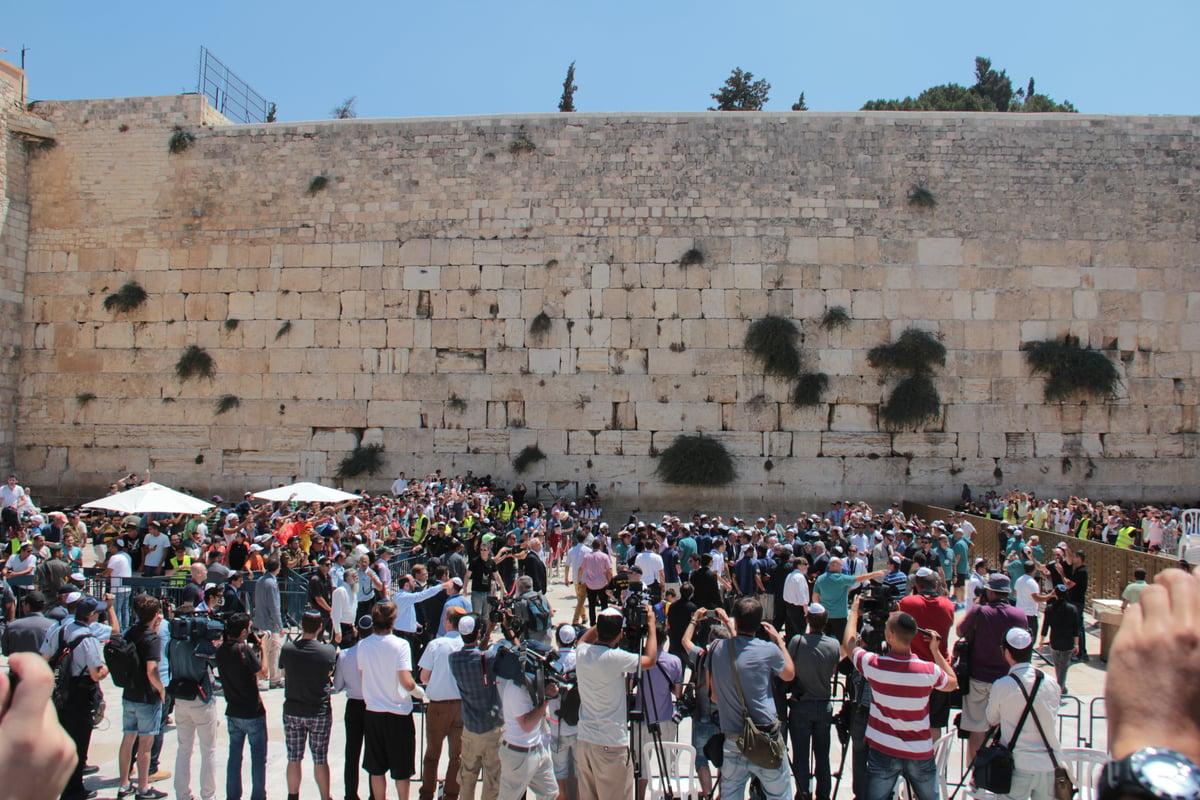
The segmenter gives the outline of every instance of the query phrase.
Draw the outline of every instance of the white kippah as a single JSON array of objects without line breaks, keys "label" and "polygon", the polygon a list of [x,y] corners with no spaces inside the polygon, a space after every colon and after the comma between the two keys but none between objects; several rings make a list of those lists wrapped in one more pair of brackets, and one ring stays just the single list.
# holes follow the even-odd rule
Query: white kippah
[{"label": "white kippah", "polygon": [[809,605],[807,609],[807,613],[811,615],[814,614],[819,614],[826,613],[825,607],[819,603],[814,602]]},{"label": "white kippah", "polygon": [[460,635],[468,636],[474,633],[476,629],[476,617],[468,615],[461,618],[458,624],[458,631]]},{"label": "white kippah", "polygon": [[1005,639],[1009,646],[1016,650],[1022,650],[1031,646],[1033,639],[1028,629],[1019,627],[1012,627],[1006,634]]},{"label": "white kippah", "polygon": [[916,577],[921,578],[926,578],[930,577],[934,575],[933,571],[927,567],[921,567],[915,572]]}]

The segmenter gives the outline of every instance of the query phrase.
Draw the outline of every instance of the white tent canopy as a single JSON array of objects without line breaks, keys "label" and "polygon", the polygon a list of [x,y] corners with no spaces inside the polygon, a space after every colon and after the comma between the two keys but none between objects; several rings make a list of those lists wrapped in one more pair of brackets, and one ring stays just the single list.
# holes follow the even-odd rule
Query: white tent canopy
[{"label": "white tent canopy", "polygon": [[254,497],[275,502],[285,502],[293,500],[297,502],[306,503],[313,502],[338,503],[361,498],[360,496],[311,482],[299,482],[290,485],[255,493]]},{"label": "white tent canopy", "polygon": [[148,482],[131,489],[86,503],[83,508],[107,510],[128,514],[166,513],[201,514],[212,508],[212,504],[200,499],[177,491],[155,482]]}]

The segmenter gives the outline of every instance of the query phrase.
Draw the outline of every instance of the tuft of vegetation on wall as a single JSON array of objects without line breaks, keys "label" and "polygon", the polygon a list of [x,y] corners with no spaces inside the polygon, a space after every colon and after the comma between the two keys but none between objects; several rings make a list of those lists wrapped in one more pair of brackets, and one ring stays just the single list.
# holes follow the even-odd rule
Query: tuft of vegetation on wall
[{"label": "tuft of vegetation on wall", "polygon": [[885,376],[899,374],[903,376],[888,399],[880,408],[880,418],[887,429],[915,429],[924,423],[939,416],[941,404],[940,397],[932,380],[934,368],[945,364],[946,348],[935,334],[915,328],[907,328],[894,343],[876,346],[868,352],[868,361],[872,366],[882,370]]},{"label": "tuft of vegetation on wall", "polygon": [[343,458],[339,465],[336,473],[337,477],[344,478],[354,477],[364,473],[373,476],[381,471],[385,460],[383,456],[384,447],[380,444],[357,445],[350,453]]},{"label": "tuft of vegetation on wall", "polygon": [[921,183],[917,183],[912,185],[907,196],[908,203],[912,206],[919,208],[931,209],[937,206],[937,200],[931,190]]},{"label": "tuft of vegetation on wall", "polygon": [[512,141],[509,147],[509,152],[515,155],[530,153],[536,150],[536,145],[528,138],[523,134]]},{"label": "tuft of vegetation on wall", "polygon": [[705,255],[699,248],[691,248],[682,255],[679,261],[679,265],[684,268],[696,265],[703,265],[705,262]]},{"label": "tuft of vegetation on wall", "polygon": [[236,396],[232,394],[226,394],[217,400],[215,414],[220,415],[224,414],[240,405],[240,399]]},{"label": "tuft of vegetation on wall", "polygon": [[292,328],[292,323],[290,320],[284,322],[277,331],[274,338],[277,341],[288,334]]},{"label": "tuft of vegetation on wall", "polygon": [[513,460],[513,465],[514,469],[518,474],[522,474],[531,466],[535,463],[545,460],[547,456],[536,445],[530,445],[523,448]]},{"label": "tuft of vegetation on wall", "polygon": [[237,318],[229,318],[224,321],[223,326],[226,331],[231,332],[236,331],[239,326],[240,322]]},{"label": "tuft of vegetation on wall", "polygon": [[540,340],[546,336],[550,330],[552,325],[552,319],[543,311],[538,313],[530,323],[529,332],[531,337],[536,340]]},{"label": "tuft of vegetation on wall", "polygon": [[1113,362],[1102,353],[1094,349],[1082,347],[1077,337],[1066,335],[1060,339],[1041,340],[1024,343],[1021,348],[1033,373],[1046,375],[1044,397],[1046,402],[1060,402],[1080,394],[1088,395],[1100,399],[1109,399],[1115,396],[1120,385],[1120,376]]},{"label": "tuft of vegetation on wall", "polygon": [[655,473],[666,483],[674,485],[699,486],[718,486],[730,483],[738,476],[731,455],[723,443],[701,434],[694,435],[680,434],[660,455]]},{"label": "tuft of vegetation on wall", "polygon": [[467,401],[456,394],[452,393],[448,398],[446,402],[448,408],[458,413],[465,412],[468,406]]},{"label": "tuft of vegetation on wall", "polygon": [[328,179],[323,175],[317,175],[310,180],[307,191],[310,196],[318,193],[326,188],[328,184]]},{"label": "tuft of vegetation on wall", "polygon": [[793,406],[801,407],[818,405],[821,401],[821,397],[828,386],[829,378],[825,373],[805,373],[798,377],[792,395]]},{"label": "tuft of vegetation on wall", "polygon": [[850,316],[845,307],[838,305],[827,308],[823,314],[820,325],[823,330],[831,331],[837,328],[844,328],[849,326],[851,320]]},{"label": "tuft of vegetation on wall", "polygon": [[945,366],[946,348],[935,335],[917,328],[907,328],[895,342],[874,347],[868,353],[868,362],[874,367],[881,369],[887,374],[900,373],[923,374],[927,375],[932,373],[935,366]]},{"label": "tuft of vegetation on wall", "polygon": [[931,378],[928,374],[909,375],[898,383],[887,402],[880,408],[880,415],[886,426],[891,429],[915,429],[924,423],[939,416],[941,408],[941,399]]},{"label": "tuft of vegetation on wall", "polygon": [[135,281],[131,280],[127,282],[116,292],[107,296],[103,302],[103,306],[106,311],[114,311],[118,313],[127,313],[140,307],[146,300],[148,295],[143,287]]},{"label": "tuft of vegetation on wall", "polygon": [[215,363],[212,357],[202,348],[196,345],[189,345],[178,360],[175,366],[176,375],[182,382],[194,377],[202,377],[211,379],[215,374]]},{"label": "tuft of vegetation on wall", "polygon": [[802,356],[798,345],[799,331],[795,323],[781,316],[770,315],[754,322],[748,327],[744,343],[746,348],[760,363],[765,373],[792,379],[802,371]]},{"label": "tuft of vegetation on wall", "polygon": [[76,395],[76,401],[79,406],[84,406],[98,398],[93,392],[84,392]]},{"label": "tuft of vegetation on wall", "polygon": [[168,149],[171,154],[179,154],[188,150],[195,140],[194,134],[181,128],[176,126],[168,142]]}]

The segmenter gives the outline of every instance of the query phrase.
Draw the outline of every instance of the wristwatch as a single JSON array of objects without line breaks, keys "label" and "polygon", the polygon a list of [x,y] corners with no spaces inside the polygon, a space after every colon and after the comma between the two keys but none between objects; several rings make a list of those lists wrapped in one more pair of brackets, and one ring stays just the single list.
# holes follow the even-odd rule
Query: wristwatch
[{"label": "wristwatch", "polygon": [[1136,798],[1148,800],[1194,800],[1200,796],[1200,768],[1184,755],[1169,749],[1151,747],[1139,750],[1118,761],[1109,761],[1103,770],[1099,784],[1099,800],[1120,800],[1124,798]]}]

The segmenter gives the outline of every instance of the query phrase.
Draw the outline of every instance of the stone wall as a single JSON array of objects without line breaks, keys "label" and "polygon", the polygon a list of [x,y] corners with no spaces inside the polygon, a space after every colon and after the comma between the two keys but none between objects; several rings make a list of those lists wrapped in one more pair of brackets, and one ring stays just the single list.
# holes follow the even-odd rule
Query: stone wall
[{"label": "stone wall", "polygon": [[[512,474],[511,457],[529,444],[547,454],[523,479],[592,482],[622,506],[660,507],[719,501],[724,508],[796,508],[837,495],[946,501],[966,482],[977,488],[1022,485],[1126,497],[1189,496],[1199,481],[1196,410],[1200,339],[1200,246],[1196,229],[1197,118],[910,114],[599,114],[227,125],[196,96],[38,103],[34,111],[55,126],[58,146],[30,163],[32,217],[17,462],[26,480],[48,495],[72,497],[101,489],[116,473],[149,468],[163,482],[228,493],[298,478],[330,480],[340,459],[358,442],[384,444],[389,474],[348,483],[380,489],[398,470]],[[882,431],[877,412],[893,384],[867,363],[866,352],[912,325],[938,333],[950,352],[936,378],[944,413],[919,432]],[[1125,381],[1117,400],[1047,404],[1019,349],[1022,342],[1069,333],[1112,356]],[[742,346],[747,325],[769,313],[797,320],[812,367],[831,376],[820,407],[795,409],[786,383],[766,377]],[[671,490],[654,477],[655,456],[680,432],[718,436],[735,454],[740,479],[722,490]],[[215,357],[215,379],[179,381],[173,366],[191,343]],[[150,293],[146,305],[126,315],[104,311],[102,300],[132,278]],[[849,311],[849,327],[828,332],[818,326],[823,311],[837,304]],[[905,199],[918,182],[934,193],[936,208],[917,208]],[[167,153],[176,125],[196,136],[184,153]],[[552,320],[546,335],[531,335],[530,322],[542,311]],[[238,407],[217,415],[216,402],[229,393]],[[679,265],[692,248],[703,254],[703,264]]]}]

